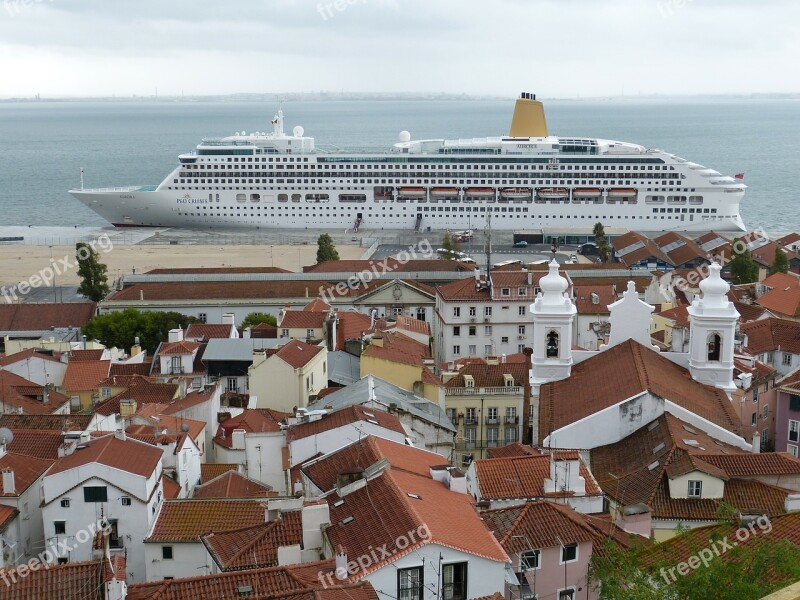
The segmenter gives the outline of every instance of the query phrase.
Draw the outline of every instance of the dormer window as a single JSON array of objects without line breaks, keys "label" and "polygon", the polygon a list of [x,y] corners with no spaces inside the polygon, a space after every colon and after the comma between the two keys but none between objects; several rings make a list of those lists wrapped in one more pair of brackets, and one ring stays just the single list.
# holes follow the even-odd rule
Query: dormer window
[{"label": "dormer window", "polygon": [[475,386],[475,382],[473,376],[469,375],[464,375],[465,387],[468,388],[474,388]]},{"label": "dormer window", "polygon": [[702,498],[702,481],[698,480],[690,480],[688,483],[688,498]]},{"label": "dormer window", "polygon": [[514,379],[512,375],[510,374],[504,374],[504,383],[505,387],[513,387],[514,385]]}]

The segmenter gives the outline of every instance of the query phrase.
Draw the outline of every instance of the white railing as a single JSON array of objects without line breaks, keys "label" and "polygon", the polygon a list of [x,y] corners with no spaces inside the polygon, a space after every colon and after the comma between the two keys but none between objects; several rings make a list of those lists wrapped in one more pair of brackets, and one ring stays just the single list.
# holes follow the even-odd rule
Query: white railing
[{"label": "white railing", "polygon": [[485,395],[513,395],[520,394],[524,391],[522,386],[498,386],[494,387],[486,387],[482,388],[476,387],[468,387],[446,388],[445,391],[446,396],[462,396]]}]

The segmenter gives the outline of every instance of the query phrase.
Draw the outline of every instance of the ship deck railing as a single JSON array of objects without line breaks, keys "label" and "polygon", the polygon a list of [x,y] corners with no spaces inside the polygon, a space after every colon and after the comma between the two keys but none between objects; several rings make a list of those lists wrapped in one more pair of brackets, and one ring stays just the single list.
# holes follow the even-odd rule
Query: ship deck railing
[{"label": "ship deck railing", "polygon": [[119,193],[142,192],[149,192],[156,191],[159,185],[146,185],[144,186],[128,186],[116,187],[94,188],[87,188],[70,190],[70,192],[82,192],[105,193]]}]

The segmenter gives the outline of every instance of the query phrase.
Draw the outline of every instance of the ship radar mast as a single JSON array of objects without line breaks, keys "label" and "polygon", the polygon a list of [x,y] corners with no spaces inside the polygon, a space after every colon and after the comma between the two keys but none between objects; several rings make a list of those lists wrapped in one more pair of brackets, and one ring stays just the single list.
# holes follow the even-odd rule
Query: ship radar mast
[{"label": "ship radar mast", "polygon": [[271,123],[273,126],[273,133],[275,137],[281,137],[284,135],[283,124],[284,116],[283,118],[282,105],[278,111],[274,118],[272,119]]}]

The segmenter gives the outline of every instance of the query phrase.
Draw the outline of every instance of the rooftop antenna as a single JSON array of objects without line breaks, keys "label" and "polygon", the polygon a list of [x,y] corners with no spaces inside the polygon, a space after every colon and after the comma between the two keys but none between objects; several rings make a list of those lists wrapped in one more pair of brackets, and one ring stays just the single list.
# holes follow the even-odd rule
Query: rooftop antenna
[{"label": "rooftop antenna", "polygon": [[84,170],[82,166],[80,169],[80,176],[81,186],[81,190],[84,190]]}]

